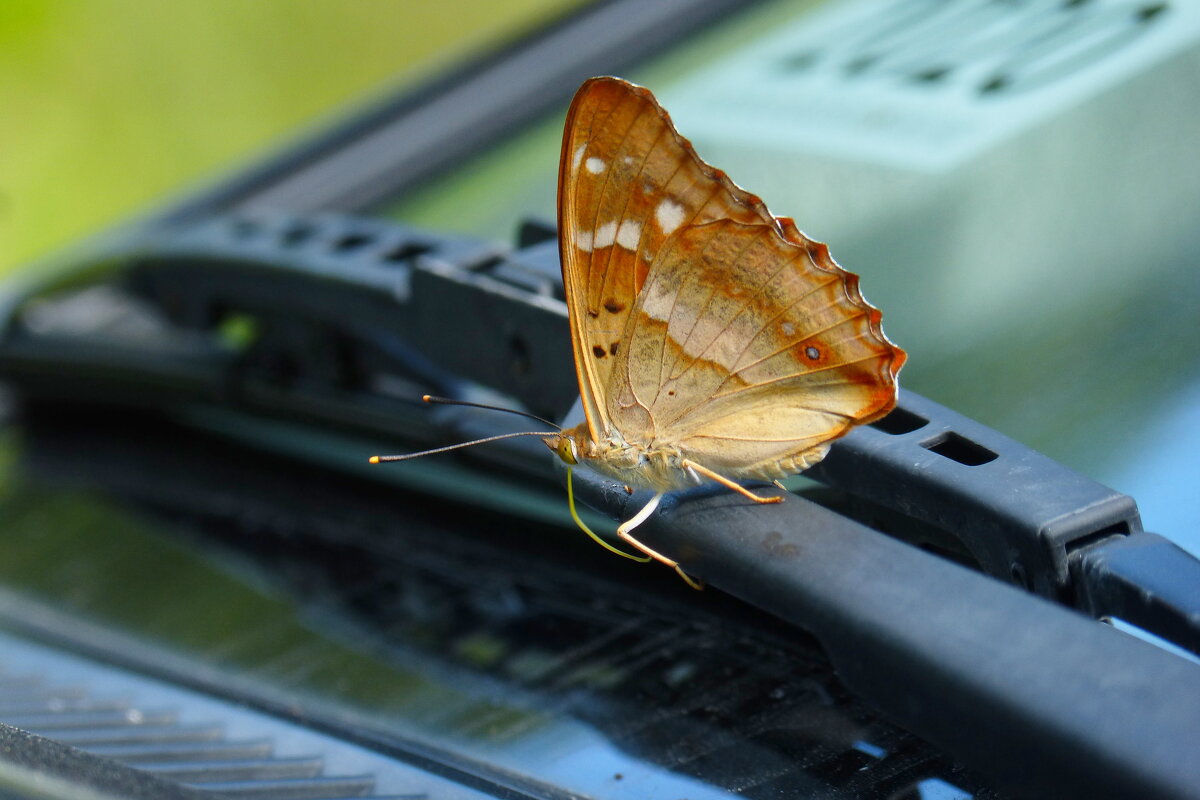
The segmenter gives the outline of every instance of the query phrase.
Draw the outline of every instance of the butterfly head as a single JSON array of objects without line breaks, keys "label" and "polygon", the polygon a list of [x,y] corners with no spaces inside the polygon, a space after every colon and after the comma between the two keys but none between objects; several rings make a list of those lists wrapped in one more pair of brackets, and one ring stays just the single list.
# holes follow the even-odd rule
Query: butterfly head
[{"label": "butterfly head", "polygon": [[586,423],[582,423],[576,427],[564,430],[557,434],[543,437],[542,441],[564,462],[569,465],[575,465],[594,456],[590,432]]},{"label": "butterfly head", "polygon": [[551,436],[546,436],[542,440],[562,461],[569,465],[575,465],[579,463],[580,457],[578,445],[567,430]]}]

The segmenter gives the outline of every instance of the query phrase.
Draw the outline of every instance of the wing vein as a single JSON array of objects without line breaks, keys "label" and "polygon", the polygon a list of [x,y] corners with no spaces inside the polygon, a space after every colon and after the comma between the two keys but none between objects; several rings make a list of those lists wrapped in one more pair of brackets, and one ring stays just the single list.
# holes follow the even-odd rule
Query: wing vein
[{"label": "wing vein", "polygon": [[843,367],[879,358],[881,354],[873,353],[862,357],[803,372],[791,373],[735,389],[718,395],[714,395],[714,399],[718,397],[722,399],[730,397],[749,391],[790,380],[826,371],[839,369]]},{"label": "wing vein", "polygon": [[[676,372],[676,368],[683,351],[682,343],[679,352],[672,361],[671,365],[667,369],[665,354],[665,338],[664,341],[664,351],[660,363],[660,375],[658,384],[660,392],[666,381]],[[720,193],[721,188],[720,184],[713,186],[703,203],[699,204],[696,212],[691,217],[686,224],[681,225],[677,231],[682,231],[691,226],[696,224],[696,220],[702,210],[708,207],[714,196]],[[674,316],[674,305],[671,317],[668,321],[668,335],[670,328],[670,323]],[[687,274],[687,278],[693,277],[695,270],[690,270]],[[678,292],[682,293],[684,286],[682,280]],[[710,292],[705,308],[714,294]],[[689,189],[697,184],[693,181]],[[689,330],[689,337],[695,326]],[[697,320],[703,314],[696,316]],[[658,397],[656,393],[655,403]]]},{"label": "wing vein", "polygon": [[[843,318],[832,324],[820,329],[809,332],[806,337],[800,337],[786,345],[771,352],[741,367],[735,372],[731,372],[731,376],[739,374],[786,351],[804,339],[819,335],[842,325],[866,314],[866,311],[855,315]],[[844,339],[830,344],[840,344]],[[825,368],[808,371],[813,373]],[[830,367],[835,367],[839,364],[834,364]],[[852,362],[838,362],[842,363],[854,363]]]},{"label": "wing vein", "polygon": [[[700,354],[693,358],[690,364],[677,374],[671,376],[677,380],[701,360],[711,360],[704,357],[730,329],[732,325],[752,307],[751,301],[756,299],[764,293],[768,284],[776,279],[781,272],[789,266],[791,262],[785,261],[772,273],[763,279],[754,292],[734,315],[727,320],[725,324]],[[759,334],[755,333],[755,337],[751,337],[739,352],[738,357],[748,348],[753,340]],[[784,309],[767,323],[772,322],[788,310]],[[759,333],[766,328],[760,328]]]},{"label": "wing vein", "polygon": [[[604,179],[600,189],[591,225],[594,240],[599,224],[599,214],[604,205],[604,199],[609,195],[609,187],[616,169],[616,158],[614,155],[612,162],[604,172]],[[615,242],[605,249],[599,295],[595,299],[598,308],[610,286],[610,269],[613,253],[617,246]],[[629,123],[623,131],[614,152],[616,154],[623,152],[631,132],[636,126],[640,113],[634,113]],[[590,264],[600,270],[598,249],[593,246],[591,253]],[[624,105],[624,101],[615,107],[609,116],[614,115]],[[596,285],[592,277],[592,270],[589,270],[589,287]],[[615,219],[610,223],[619,226],[619,220]],[[627,208],[629,194],[625,193],[626,206]],[[589,310],[591,310],[591,298],[589,298]]]},{"label": "wing vein", "polygon": [[[706,316],[714,298],[718,295],[720,288],[716,287],[709,291],[701,311],[695,315],[693,322],[684,341],[679,343],[679,350],[667,375],[667,380],[677,378],[694,366],[708,349],[728,327],[729,322],[710,342],[701,353],[691,357],[686,366],[680,371],[678,367],[687,354],[687,347],[691,342],[702,319]],[[745,237],[745,241],[734,257],[730,259],[730,263],[737,263],[755,243],[753,237]],[[712,245],[711,241],[704,251],[706,255]],[[660,389],[665,382],[661,381]],[[741,312],[734,315],[735,319]]]},{"label": "wing vein", "polygon": [[[786,443],[825,438],[826,434],[822,433],[815,433],[802,436],[788,437],[766,437],[738,436],[726,434],[693,434],[686,438],[691,439],[723,440],[741,442],[772,443],[782,444]],[[849,415],[837,414],[835,415],[847,419],[853,419]]]}]

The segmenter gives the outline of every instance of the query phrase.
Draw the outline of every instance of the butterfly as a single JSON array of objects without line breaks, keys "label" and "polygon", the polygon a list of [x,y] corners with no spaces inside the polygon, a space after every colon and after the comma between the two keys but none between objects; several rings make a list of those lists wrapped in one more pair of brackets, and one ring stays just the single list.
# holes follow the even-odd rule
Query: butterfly
[{"label": "butterfly", "polygon": [[631,532],[654,512],[665,492],[713,481],[760,503],[779,502],[782,497],[757,495],[739,482],[776,480],[811,467],[825,456],[831,443],[857,426],[881,418],[896,405],[897,374],[907,357],[881,331],[881,312],[862,298],[858,277],[835,264],[825,245],[805,237],[790,218],[773,216],[760,198],[739,188],[722,172],[702,160],[649,90],[613,76],[588,79],[577,92],[566,116],[558,185],[559,247],[576,371],[586,421],[542,440],[568,465],[584,464],[630,487],[653,490],[653,496],[638,513],[618,527],[618,536],[643,554],[674,568],[692,584],[677,562],[636,539]]},{"label": "butterfly", "polygon": [[[862,298],[857,276],[836,265],[824,244],[805,237],[790,218],[772,216],[761,199],[736,186],[723,172],[702,161],[649,90],[616,77],[596,77],[583,83],[568,110],[560,161],[558,192],[559,247],[573,349],[585,421],[568,431],[510,433],[407,455],[371,457],[370,462],[400,461],[511,437],[537,435],[566,463],[569,506],[576,523],[603,547],[631,559],[661,561],[698,587],[676,561],[642,543],[630,533],[652,515],[666,492],[712,481],[759,503],[777,503],[783,498],[756,494],[739,481],[780,479],[820,462],[835,439],[888,413],[896,405],[897,374],[907,357],[881,331],[881,312]],[[654,490],[651,499],[616,532],[644,557],[617,549],[590,530],[575,511],[570,467],[585,464],[629,487]],[[427,402],[495,408],[425,396]]]}]

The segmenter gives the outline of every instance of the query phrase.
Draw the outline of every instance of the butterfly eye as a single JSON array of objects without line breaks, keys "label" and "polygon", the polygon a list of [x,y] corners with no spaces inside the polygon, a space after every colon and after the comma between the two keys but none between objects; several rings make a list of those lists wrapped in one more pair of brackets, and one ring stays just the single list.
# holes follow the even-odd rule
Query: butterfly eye
[{"label": "butterfly eye", "polygon": [[557,454],[561,460],[570,465],[574,465],[578,463],[578,459],[575,444],[573,440],[566,436],[560,436],[558,442],[556,450]]}]

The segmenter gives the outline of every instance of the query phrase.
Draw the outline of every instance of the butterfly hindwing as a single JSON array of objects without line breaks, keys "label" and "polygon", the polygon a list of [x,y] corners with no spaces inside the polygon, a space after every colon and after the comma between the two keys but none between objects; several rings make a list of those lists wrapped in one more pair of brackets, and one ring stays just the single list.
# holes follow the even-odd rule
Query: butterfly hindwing
[{"label": "butterfly hindwing", "polygon": [[657,440],[678,444],[686,456],[730,477],[777,477],[819,460],[825,445],[858,424],[876,419],[891,409],[895,395],[895,374],[905,355],[876,333],[879,311],[868,305],[820,244],[795,234],[797,241],[786,240],[775,227],[722,220],[681,230],[661,251],[635,307],[630,332],[630,356],[619,372],[614,398],[626,400],[609,409],[617,429],[648,424]]}]

